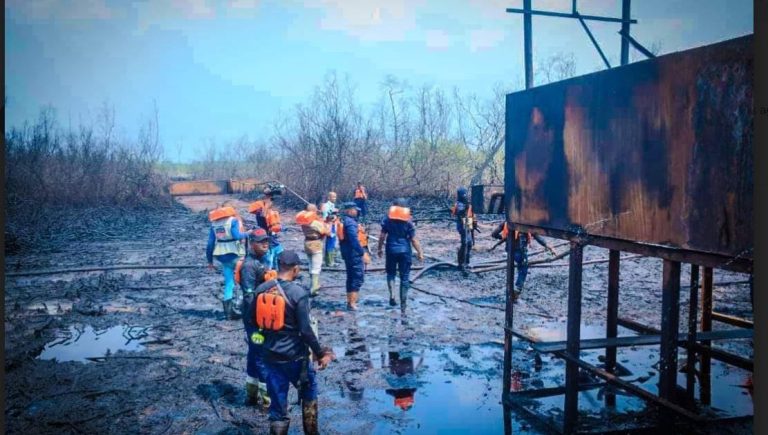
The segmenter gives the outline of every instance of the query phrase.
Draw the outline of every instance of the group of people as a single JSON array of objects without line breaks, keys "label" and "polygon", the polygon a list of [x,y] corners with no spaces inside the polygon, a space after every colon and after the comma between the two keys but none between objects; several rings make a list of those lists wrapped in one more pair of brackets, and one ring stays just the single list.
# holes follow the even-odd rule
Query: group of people
[{"label": "group of people", "polygon": [[[225,317],[234,320],[242,317],[247,345],[246,378],[245,387],[249,403],[269,409],[270,434],[287,434],[290,420],[287,413],[289,385],[294,385],[299,391],[305,433],[317,433],[317,386],[313,361],[323,370],[335,357],[331,349],[320,345],[316,320],[310,315],[310,298],[319,295],[322,265],[333,267],[337,245],[345,264],[347,307],[351,312],[357,310],[358,295],[364,283],[365,268],[371,262],[367,232],[361,220],[367,213],[367,192],[359,182],[354,200],[336,206],[337,195],[330,191],[321,207],[310,204],[294,217],[304,236],[304,250],[309,262],[310,287],[306,288],[298,282],[301,275],[301,259],[295,251],[282,249],[279,238],[282,228],[280,215],[273,205],[274,191],[268,189],[247,209],[256,217],[256,228],[246,230],[244,221],[230,204],[225,204],[209,213],[210,227],[206,252],[209,268],[214,269],[214,259],[220,263],[224,281],[222,302]],[[401,310],[405,313],[410,285],[409,277],[415,249],[417,260],[423,261],[424,255],[416,234],[416,229],[406,199],[398,198],[392,203],[381,223],[376,254],[384,257],[390,306],[396,306],[395,283],[399,274],[399,301]],[[458,265],[466,274],[477,226],[466,189],[460,188],[451,214],[455,217],[461,242],[458,255]],[[522,245],[516,252],[515,260],[520,270],[516,288],[521,291],[527,270],[527,246],[532,238],[552,250],[540,237],[514,231],[514,239]],[[495,230],[492,236],[505,240],[509,235],[505,224]],[[238,283],[243,295],[240,304],[235,303],[234,290]]]}]

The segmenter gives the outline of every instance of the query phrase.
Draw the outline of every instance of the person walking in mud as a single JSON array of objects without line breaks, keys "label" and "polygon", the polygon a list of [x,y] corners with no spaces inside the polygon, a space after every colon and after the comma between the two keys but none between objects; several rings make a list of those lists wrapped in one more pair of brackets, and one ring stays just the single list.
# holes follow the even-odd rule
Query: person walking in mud
[{"label": "person walking in mud", "polygon": [[335,264],[335,258],[338,241],[338,236],[336,232],[336,224],[338,221],[338,210],[335,204],[337,197],[336,193],[332,191],[328,193],[326,202],[321,205],[321,213],[322,217],[329,226],[330,230],[329,234],[325,237],[324,250],[324,261],[326,267],[333,267]]},{"label": "person walking in mud", "polygon": [[267,379],[266,367],[263,358],[263,348],[264,336],[255,321],[255,289],[275,273],[268,264],[269,236],[261,227],[249,233],[249,252],[240,269],[240,283],[243,294],[243,300],[241,309],[247,346],[246,381],[245,387],[247,404],[268,408],[270,404],[266,383]]},{"label": "person walking in mud", "polygon": [[318,408],[317,399],[318,393],[315,370],[310,360],[310,350],[321,371],[334,359],[332,349],[321,346],[316,334],[311,325],[310,314],[309,291],[294,281],[300,276],[300,259],[295,251],[286,250],[279,257],[279,270],[276,278],[263,283],[255,290],[257,326],[263,330],[264,340],[264,359],[267,372],[267,389],[271,402],[269,409],[270,433],[282,435],[288,432],[290,421],[288,414],[288,393],[290,384],[297,388],[302,407],[303,426],[305,434],[318,434]]},{"label": "person walking in mud", "polygon": [[274,208],[273,197],[277,193],[269,187],[264,190],[264,195],[254,202],[249,207],[249,212],[256,216],[257,225],[266,231],[270,238],[270,250],[268,254],[271,269],[277,269],[277,258],[283,250],[278,234],[281,232],[281,225],[279,212]]},{"label": "person walking in mud", "polygon": [[358,224],[357,219],[359,210],[354,202],[347,202],[342,205],[341,209],[342,213],[341,222],[337,229],[340,242],[340,250],[345,263],[346,271],[347,308],[351,311],[356,311],[359,292],[364,282],[364,256],[366,253],[360,242],[358,235]]},{"label": "person walking in mud", "polygon": [[360,220],[364,222],[366,218],[367,214],[367,205],[368,195],[366,190],[361,181],[357,181],[357,186],[354,193],[354,201],[356,205],[360,208]]},{"label": "person walking in mud", "polygon": [[[515,230],[513,235],[514,239],[513,243],[517,243],[514,258],[517,269],[517,275],[515,281],[514,298],[518,298],[523,289],[528,272],[528,250],[533,239],[548,251],[553,257],[557,255],[555,250],[538,234],[527,232],[520,232]],[[490,235],[497,240],[507,240],[509,233],[508,227],[506,221],[498,226]]]},{"label": "person walking in mud", "polygon": [[397,304],[394,297],[394,287],[396,275],[399,269],[400,284],[399,288],[401,311],[405,312],[408,292],[410,286],[409,277],[412,261],[412,246],[416,251],[417,257],[420,262],[424,259],[422,250],[416,235],[416,230],[412,220],[410,211],[404,198],[397,198],[389,209],[387,216],[381,221],[381,231],[378,242],[377,249],[378,257],[382,256],[383,247],[386,246],[385,266],[387,277],[387,285],[389,292],[389,303],[392,307]]},{"label": "person walking in mud", "polygon": [[465,277],[469,275],[467,269],[469,267],[471,252],[474,245],[474,232],[478,230],[474,214],[467,195],[467,189],[460,186],[457,190],[457,199],[451,210],[451,215],[456,218],[456,228],[460,235],[460,245],[457,257],[457,265]]},{"label": "person walking in mud", "polygon": [[245,248],[243,242],[248,236],[243,225],[242,221],[233,207],[225,204],[209,213],[210,226],[206,250],[207,263],[210,270],[215,270],[214,259],[221,264],[221,269],[224,280],[222,300],[224,316],[230,320],[236,320],[240,317],[236,313],[233,299],[235,286],[235,270],[238,259],[245,255]]},{"label": "person walking in mud", "polygon": [[318,209],[314,204],[308,204],[305,210],[300,212],[296,216],[296,222],[300,225],[305,238],[304,245],[304,250],[309,259],[311,284],[310,292],[312,297],[317,296],[320,286],[320,282],[319,278],[322,267],[323,259],[323,246],[324,242],[323,238],[330,234],[329,226],[317,215]]}]

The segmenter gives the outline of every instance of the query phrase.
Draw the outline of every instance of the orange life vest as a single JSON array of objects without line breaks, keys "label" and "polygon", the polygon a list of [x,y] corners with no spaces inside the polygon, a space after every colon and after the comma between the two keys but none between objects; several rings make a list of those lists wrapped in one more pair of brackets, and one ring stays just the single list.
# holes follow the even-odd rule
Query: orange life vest
[{"label": "orange life vest", "polygon": [[414,397],[412,395],[408,396],[399,398],[395,397],[394,401],[395,405],[402,409],[403,410],[407,410],[413,406],[414,402]]},{"label": "orange life vest", "polygon": [[[241,273],[242,267],[244,263],[244,259],[240,259],[236,264],[234,278],[236,283],[239,285],[241,284]],[[277,277],[277,271],[271,269],[267,269],[262,277],[265,282]]]},{"label": "orange life vest", "polygon": [[[503,226],[501,233],[502,240],[506,239],[508,237],[509,233],[507,223],[504,223]],[[530,232],[527,232],[528,238],[527,237],[527,242],[530,246],[531,243],[532,235]],[[519,240],[519,231],[515,230],[514,233],[514,240]]]},{"label": "orange life vest", "polygon": [[281,223],[280,216],[278,211],[270,208],[267,212],[265,217],[269,231],[273,233],[279,233],[281,230]]},{"label": "orange life vest", "polygon": [[411,219],[410,209],[406,207],[394,206],[390,206],[388,213],[388,218],[393,220],[408,221]]},{"label": "orange life vest", "polygon": [[282,330],[285,325],[285,309],[286,305],[291,306],[291,305],[280,284],[276,282],[273,287],[257,296],[254,316],[254,320],[258,327],[265,330],[278,331]]},{"label": "orange life vest", "polygon": [[230,206],[220,207],[209,212],[209,218],[210,222],[214,222],[214,221],[228,217],[233,217],[237,216],[237,212],[234,208]]},{"label": "orange life vest", "polygon": [[306,225],[310,225],[313,221],[317,219],[317,215],[316,212],[310,211],[300,211],[296,216],[296,223],[301,226]]},{"label": "orange life vest", "polygon": [[241,284],[241,271],[244,261],[244,259],[239,259],[236,264],[234,275],[235,282],[239,285]]},{"label": "orange life vest", "polygon": [[257,200],[249,205],[249,207],[248,211],[255,214],[256,213],[264,208],[264,202],[261,200]]},{"label": "orange life vest", "polygon": [[[362,224],[358,224],[358,232],[357,234],[360,245],[364,248],[368,247],[368,236]],[[343,223],[339,220],[336,224],[337,232],[337,236],[341,242],[345,237],[344,234],[344,228]]]},{"label": "orange life vest", "polygon": [[367,199],[367,195],[364,187],[359,187],[361,188],[356,188],[354,195],[354,198],[357,199]]},{"label": "orange life vest", "polygon": [[[468,205],[467,208],[467,217],[472,217],[474,216],[471,205]],[[455,203],[453,207],[451,209],[451,215],[454,216],[456,215],[457,204]]]}]

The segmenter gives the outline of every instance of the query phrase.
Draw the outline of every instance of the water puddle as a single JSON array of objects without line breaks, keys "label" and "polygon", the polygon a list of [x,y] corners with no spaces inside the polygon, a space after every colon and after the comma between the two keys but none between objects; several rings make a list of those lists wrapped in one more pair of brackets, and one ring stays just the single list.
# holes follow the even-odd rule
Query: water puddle
[{"label": "water puddle", "polygon": [[89,358],[101,357],[111,355],[119,351],[138,351],[145,347],[139,342],[148,336],[146,327],[126,326],[116,326],[101,330],[97,330],[89,325],[71,325],[69,330],[61,331],[56,339],[46,345],[38,359],[47,360],[54,360],[60,362],[71,361],[90,362]]},{"label": "water puddle", "polygon": [[503,348],[496,345],[463,346],[443,348],[364,349],[361,342],[353,343],[350,347],[336,349],[339,358],[353,358],[358,363],[353,370],[358,376],[347,376],[340,391],[332,393],[335,400],[351,402],[357,411],[354,419],[349,416],[349,405],[340,407],[338,415],[334,420],[340,422],[340,432],[397,433],[503,433],[503,412],[500,403],[501,382],[498,375],[503,361]]}]

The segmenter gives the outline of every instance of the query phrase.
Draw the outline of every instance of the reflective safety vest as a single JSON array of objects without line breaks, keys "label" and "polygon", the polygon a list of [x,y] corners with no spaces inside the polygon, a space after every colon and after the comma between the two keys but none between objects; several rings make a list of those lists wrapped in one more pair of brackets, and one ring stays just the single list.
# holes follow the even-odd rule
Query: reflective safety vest
[{"label": "reflective safety vest", "polygon": [[405,207],[395,206],[390,206],[388,213],[388,218],[392,220],[396,220],[408,222],[411,218],[411,213],[409,208]]},{"label": "reflective safety vest", "polygon": [[230,254],[236,254],[239,256],[245,256],[245,246],[244,242],[233,238],[231,227],[233,221],[238,221],[240,227],[240,231],[244,233],[244,227],[242,222],[238,216],[228,216],[214,221],[211,223],[216,239],[213,254],[215,256]]},{"label": "reflective safety vest", "polygon": [[354,195],[354,199],[367,199],[367,194],[364,187],[358,187],[360,188],[356,188]]}]

